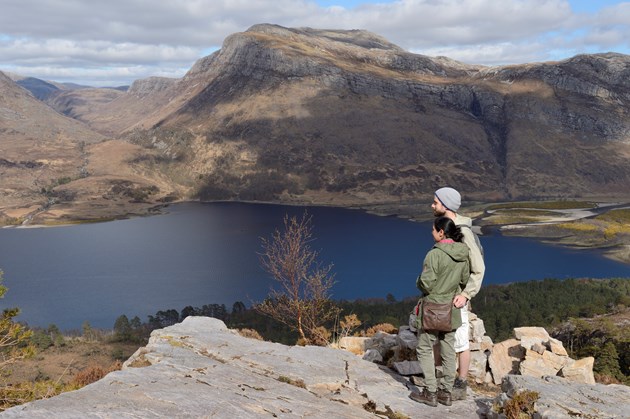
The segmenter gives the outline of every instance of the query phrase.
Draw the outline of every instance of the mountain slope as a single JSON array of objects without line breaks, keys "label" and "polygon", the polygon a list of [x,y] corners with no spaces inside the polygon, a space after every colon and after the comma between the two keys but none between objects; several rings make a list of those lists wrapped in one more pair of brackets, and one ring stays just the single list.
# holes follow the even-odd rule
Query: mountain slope
[{"label": "mountain slope", "polygon": [[488,68],[409,53],[368,32],[284,28],[272,25],[258,25],[227,38],[219,51],[199,61],[184,78],[153,88],[155,81],[138,81],[128,94],[97,110],[89,123],[97,129],[124,132],[138,145],[161,148],[170,173],[194,183],[201,198],[280,199],[328,203],[398,202],[415,199],[446,183],[458,187],[469,197],[487,200],[543,197],[616,196],[630,187],[629,56],[617,54],[578,56],[562,62]]},{"label": "mountain slope", "polygon": [[137,168],[172,182],[183,197],[298,202],[341,205],[394,204],[423,200],[436,188],[448,184],[461,190],[467,199],[489,200],[576,197],[624,197],[630,194],[630,57],[615,53],[577,56],[564,61],[499,67],[472,66],[442,57],[433,58],[406,52],[377,35],[364,31],[296,29],[264,24],[227,37],[220,50],[199,60],[182,79],[151,78],[134,82],[128,92],[114,94],[74,92],[56,98],[51,104],[63,113],[74,116],[105,135],[117,136],[143,148],[148,156],[134,160]]},{"label": "mountain slope", "polygon": [[123,215],[134,212],[143,205],[128,205],[130,200],[137,200],[150,192],[161,198],[172,191],[168,182],[164,182],[158,174],[150,174],[146,168],[136,169],[133,164],[133,159],[141,159],[152,152],[126,142],[110,141],[81,122],[59,114],[0,72],[0,223],[18,223],[56,219],[76,218],[88,219]]}]

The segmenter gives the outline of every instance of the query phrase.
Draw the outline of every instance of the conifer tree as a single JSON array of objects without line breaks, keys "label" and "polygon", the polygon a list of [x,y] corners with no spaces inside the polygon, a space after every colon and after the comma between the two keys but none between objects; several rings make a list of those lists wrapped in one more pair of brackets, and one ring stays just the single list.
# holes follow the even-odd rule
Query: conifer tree
[{"label": "conifer tree", "polygon": [[[15,322],[14,319],[20,312],[18,308],[5,308],[2,313],[0,319],[0,372],[2,372],[11,364],[17,360],[33,354],[34,348],[28,343],[32,335],[32,331],[28,330],[21,325]],[[8,289],[2,284],[3,278],[3,273],[0,269],[0,299],[4,297]]]}]

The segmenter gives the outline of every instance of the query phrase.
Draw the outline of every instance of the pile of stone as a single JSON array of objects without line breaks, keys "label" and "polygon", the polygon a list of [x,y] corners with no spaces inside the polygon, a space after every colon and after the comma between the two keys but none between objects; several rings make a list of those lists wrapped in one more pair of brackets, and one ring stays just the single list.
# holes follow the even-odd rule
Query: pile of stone
[{"label": "pile of stone", "polygon": [[[561,341],[550,337],[546,329],[539,327],[522,327],[514,329],[514,338],[495,344],[486,334],[483,320],[470,312],[470,337],[471,361],[468,378],[478,383],[493,383],[500,386],[504,377],[510,374],[529,376],[540,378],[547,376],[561,376],[572,382],[591,384],[595,383],[593,372],[594,358],[590,357],[578,360],[570,359]],[[422,375],[422,373],[415,351],[417,340],[416,331],[410,326],[401,326],[396,336],[379,331],[374,337],[345,337],[340,339],[338,347],[361,356],[366,360],[391,367],[400,374],[406,376]]]},{"label": "pile of stone", "polygon": [[595,384],[593,372],[594,357],[589,357],[578,360],[574,360],[568,356],[562,342],[551,337],[543,327],[521,327],[514,330],[515,339],[510,339],[494,345],[488,360],[489,367],[495,384],[501,384],[504,377],[509,374],[516,374],[541,378],[547,376],[560,376],[574,382],[589,384]]}]

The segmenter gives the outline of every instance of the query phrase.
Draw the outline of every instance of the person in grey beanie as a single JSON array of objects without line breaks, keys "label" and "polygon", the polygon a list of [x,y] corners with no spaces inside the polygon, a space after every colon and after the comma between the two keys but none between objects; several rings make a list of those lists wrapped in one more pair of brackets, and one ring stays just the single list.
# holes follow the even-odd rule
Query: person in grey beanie
[{"label": "person in grey beanie", "polygon": [[452,395],[452,400],[462,400],[466,398],[467,378],[470,362],[468,304],[469,300],[475,296],[480,290],[485,271],[485,265],[482,252],[472,231],[472,220],[457,213],[461,205],[461,196],[458,191],[450,187],[442,187],[435,192],[431,207],[435,217],[445,216],[452,219],[456,225],[462,227],[463,241],[469,248],[470,268],[470,277],[465,287],[453,300],[454,306],[461,309],[462,325],[457,329],[455,339],[455,348],[458,358],[458,376],[455,380]]}]

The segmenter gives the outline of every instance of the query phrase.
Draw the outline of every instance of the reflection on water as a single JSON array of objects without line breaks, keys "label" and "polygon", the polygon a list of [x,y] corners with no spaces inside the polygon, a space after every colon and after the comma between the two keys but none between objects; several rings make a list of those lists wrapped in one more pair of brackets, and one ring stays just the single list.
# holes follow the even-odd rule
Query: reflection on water
[{"label": "reflection on water", "polygon": [[[242,301],[247,305],[264,298],[273,282],[259,267],[260,237],[269,237],[274,229],[281,227],[284,214],[301,216],[305,208],[274,205],[229,203],[172,205],[164,215],[103,223],[50,228],[0,230],[0,263],[8,290],[1,307],[18,306],[23,311],[18,318],[32,325],[45,327],[53,323],[64,329],[80,328],[85,320],[94,327],[111,328],[118,315],[138,316],[144,321],[158,310],[174,308],[179,311],[187,305],[225,304],[229,310],[234,302]],[[315,241],[310,245],[320,251],[320,259],[325,263],[333,262],[336,281],[332,298],[341,299],[384,297],[390,292],[397,298],[416,295],[415,280],[424,256],[432,244],[430,224],[412,222],[393,217],[380,217],[353,210],[309,206],[308,212],[313,218]],[[630,267],[604,258],[596,251],[580,251],[545,245],[529,239],[493,235],[482,237],[487,266],[486,284],[548,278],[589,277],[630,277]],[[430,211],[428,204],[421,211]]]}]

